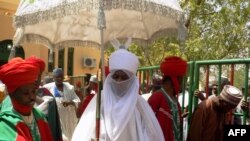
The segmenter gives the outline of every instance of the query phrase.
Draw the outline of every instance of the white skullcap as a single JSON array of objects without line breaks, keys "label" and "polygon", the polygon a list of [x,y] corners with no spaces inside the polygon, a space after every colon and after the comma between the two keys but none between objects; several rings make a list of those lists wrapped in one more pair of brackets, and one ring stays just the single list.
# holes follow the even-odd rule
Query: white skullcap
[{"label": "white skullcap", "polygon": [[126,70],[133,73],[134,74],[136,74],[138,68],[139,62],[138,57],[132,53],[124,49],[118,49],[118,50],[111,54],[109,61],[109,65],[110,71],[115,70]]},{"label": "white skullcap", "polygon": [[220,95],[222,98],[224,100],[229,103],[234,105],[238,105],[238,104],[242,98],[243,96],[241,91],[237,88],[233,86],[229,85],[225,85],[223,89],[220,94]]},{"label": "white skullcap", "polygon": [[97,79],[96,75],[92,75],[90,79],[90,83],[91,82],[97,83],[98,82]]}]

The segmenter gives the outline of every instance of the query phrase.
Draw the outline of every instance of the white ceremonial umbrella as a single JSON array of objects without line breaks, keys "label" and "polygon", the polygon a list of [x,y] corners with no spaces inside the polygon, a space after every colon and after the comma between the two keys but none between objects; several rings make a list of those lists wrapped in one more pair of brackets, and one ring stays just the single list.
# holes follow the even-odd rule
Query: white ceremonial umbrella
[{"label": "white ceremonial umbrella", "polygon": [[[104,72],[104,46],[110,41],[114,39],[122,39],[130,37],[130,38],[142,41],[148,42],[160,37],[173,36],[177,36],[179,27],[183,27],[182,23],[180,23],[183,12],[177,0],[21,0],[21,1],[14,17],[14,25],[17,29],[13,41],[14,46],[27,42],[42,44],[46,46],[50,49],[50,54],[56,48],[60,49],[60,48],[76,46],[87,46],[91,44],[99,45],[101,49],[102,72]],[[100,109],[97,107],[97,118],[100,118]],[[97,98],[100,106],[100,96],[99,93]],[[98,129],[97,129],[97,140],[99,137]],[[104,81],[105,75],[106,74],[102,73]],[[14,52],[15,47],[13,47],[12,52]]]},{"label": "white ceremonial umbrella", "polygon": [[[14,17],[14,25],[17,29],[13,41],[15,46],[27,42],[42,44],[48,47],[52,51],[56,48],[60,49],[60,48],[76,46],[88,46],[89,44],[93,44],[103,46],[115,38],[120,39],[131,37],[131,38],[147,42],[158,37],[171,36],[177,36],[182,10],[177,0],[31,0],[21,0],[21,1]],[[101,47],[102,51],[101,56],[101,60],[103,61],[104,47]]]}]

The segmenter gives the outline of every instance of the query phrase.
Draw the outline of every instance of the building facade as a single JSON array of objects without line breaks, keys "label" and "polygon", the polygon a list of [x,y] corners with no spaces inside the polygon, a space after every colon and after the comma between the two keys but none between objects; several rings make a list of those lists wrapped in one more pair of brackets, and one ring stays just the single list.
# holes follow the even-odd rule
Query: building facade
[{"label": "building facade", "polygon": [[[55,50],[53,53],[53,61],[51,64],[49,61],[49,50],[46,46],[30,43],[26,43],[18,47],[16,51],[16,56],[20,57],[25,58],[29,57],[33,55],[37,57],[42,58],[46,63],[46,67],[44,75],[50,75],[53,69],[57,67],[60,67],[64,69],[65,75],[70,76],[82,76],[88,73],[93,74],[97,74],[99,69],[100,59],[100,48],[96,46],[84,47],[70,47],[60,50]],[[17,7],[19,0],[0,0],[0,57],[0,65],[7,63],[10,52],[12,45],[12,39],[14,35],[15,31],[12,23],[13,19],[13,15]]]}]

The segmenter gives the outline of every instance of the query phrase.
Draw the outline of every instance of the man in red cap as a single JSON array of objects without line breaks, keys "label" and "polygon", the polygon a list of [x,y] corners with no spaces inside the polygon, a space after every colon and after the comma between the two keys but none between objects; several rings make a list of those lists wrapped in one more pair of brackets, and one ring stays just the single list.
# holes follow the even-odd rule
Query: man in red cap
[{"label": "man in red cap", "polygon": [[[50,129],[45,119],[44,114],[32,107],[35,103],[36,97],[36,89],[35,82],[37,79],[40,72],[40,68],[39,65],[30,61],[19,58],[14,58],[0,68],[0,80],[6,85],[13,107],[7,108],[2,110],[0,114],[0,140],[6,140],[29,141],[33,140],[36,141],[40,140],[43,141],[53,141]],[[3,130],[7,128],[9,130]]]},{"label": "man in red cap", "polygon": [[[40,84],[42,74],[45,68],[45,62],[41,59],[34,56],[32,56],[28,58],[24,61],[30,62],[28,63],[36,65],[39,69],[39,71],[37,79],[35,81],[35,86],[38,88]],[[11,108],[12,106],[12,104],[9,96],[7,96],[4,100],[0,107],[0,112],[2,109]],[[14,62],[17,63],[20,61],[22,62],[23,60],[20,58],[16,58],[12,60],[11,63],[13,64]],[[37,98],[36,99],[37,101]]]},{"label": "man in red cap", "polygon": [[181,125],[182,121],[181,112],[180,106],[178,102],[177,96],[180,91],[180,87],[182,82],[183,77],[186,75],[187,69],[187,62],[179,57],[173,56],[169,56],[171,57],[166,57],[160,66],[160,69],[163,75],[162,84],[162,88],[154,93],[152,95],[148,100],[148,102],[153,110],[159,122],[163,132],[165,140],[168,141],[178,141],[182,140],[181,137],[182,129]]},{"label": "man in red cap", "polygon": [[[61,127],[59,119],[59,115],[57,110],[57,106],[52,94],[49,91],[49,90],[43,87],[40,87],[41,80],[42,74],[45,69],[45,62],[41,59],[34,56],[32,56],[28,58],[27,57],[26,61],[39,67],[39,73],[37,78],[35,82],[36,92],[36,99],[34,107],[35,107],[43,112],[45,115],[51,130],[53,137],[55,141],[61,141],[62,139]],[[12,104],[9,96],[7,96],[4,100],[2,104],[0,106],[0,112],[7,109],[12,108]]]}]

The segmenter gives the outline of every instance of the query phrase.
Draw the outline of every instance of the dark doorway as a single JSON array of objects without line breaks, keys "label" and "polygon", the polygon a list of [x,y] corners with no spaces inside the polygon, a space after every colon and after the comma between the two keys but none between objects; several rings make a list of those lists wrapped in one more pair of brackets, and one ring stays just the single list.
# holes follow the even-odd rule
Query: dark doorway
[{"label": "dark doorway", "polygon": [[[11,48],[13,45],[12,40],[8,39],[6,40],[4,40],[0,41],[0,66],[1,66],[9,61],[8,60],[10,54]],[[25,58],[25,54],[23,49],[22,46],[18,46],[17,48],[16,46],[16,50],[15,57],[20,57],[24,59]]]}]

